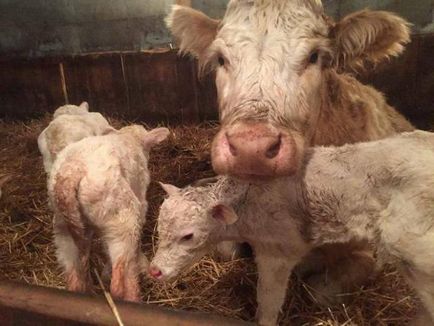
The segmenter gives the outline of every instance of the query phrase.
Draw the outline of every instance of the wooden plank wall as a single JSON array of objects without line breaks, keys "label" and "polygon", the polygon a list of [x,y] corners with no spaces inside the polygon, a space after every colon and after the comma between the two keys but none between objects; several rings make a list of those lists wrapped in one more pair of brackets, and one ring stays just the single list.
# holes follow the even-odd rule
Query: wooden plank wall
[{"label": "wooden plank wall", "polygon": [[[78,103],[85,100],[89,102],[92,110],[134,121],[171,123],[194,123],[217,118],[215,89],[212,76],[198,81],[195,63],[192,59],[178,57],[175,51],[167,50],[137,53],[108,53],[71,57],[57,57],[27,60],[12,58],[0,58],[0,118],[17,119],[26,119],[38,117],[67,102]],[[364,82],[372,84],[386,94],[390,103],[396,107],[419,126],[424,127],[432,124],[434,116],[434,63],[432,59],[434,52],[434,34],[414,35],[404,55],[378,67],[374,73],[366,73],[358,77]]]},{"label": "wooden plank wall", "polygon": [[136,121],[172,123],[195,123],[207,119],[216,119],[217,115],[213,83],[210,79],[198,80],[194,61],[188,58],[180,58],[175,51],[162,50],[155,52],[129,53],[108,53],[70,57],[57,57],[27,60],[10,58],[0,58],[0,118],[13,119],[26,119],[39,117],[45,113],[50,112],[67,102],[75,104],[88,100],[91,110],[99,111],[108,115]]}]

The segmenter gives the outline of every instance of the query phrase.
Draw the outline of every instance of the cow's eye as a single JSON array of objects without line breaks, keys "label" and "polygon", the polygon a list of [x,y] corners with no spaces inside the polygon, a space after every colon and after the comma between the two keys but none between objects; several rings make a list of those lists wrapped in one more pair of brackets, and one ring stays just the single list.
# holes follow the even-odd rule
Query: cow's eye
[{"label": "cow's eye", "polygon": [[225,64],[225,60],[222,56],[218,56],[217,61],[218,59],[218,63],[220,66],[224,66]]},{"label": "cow's eye", "polygon": [[315,51],[311,53],[309,59],[309,63],[312,64],[316,64],[319,58],[319,54],[318,51]]},{"label": "cow's eye", "polygon": [[188,241],[192,239],[193,237],[193,233],[189,233],[191,234],[188,234],[182,237],[181,240],[184,241]]}]

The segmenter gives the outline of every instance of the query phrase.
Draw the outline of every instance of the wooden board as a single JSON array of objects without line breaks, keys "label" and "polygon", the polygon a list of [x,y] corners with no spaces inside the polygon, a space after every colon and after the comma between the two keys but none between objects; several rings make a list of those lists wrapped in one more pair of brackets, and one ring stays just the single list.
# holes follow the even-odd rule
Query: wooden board
[{"label": "wooden board", "polygon": [[58,63],[54,62],[36,61],[26,61],[12,62],[0,62],[0,118],[27,119],[37,117],[47,112],[51,112],[58,106],[65,102],[62,90]]},{"label": "wooden board", "polygon": [[75,104],[80,103],[83,101],[88,101],[91,109],[107,114],[121,117],[128,113],[128,106],[126,86],[124,80],[120,55],[106,55],[67,58],[63,62],[66,86],[69,102]]},{"label": "wooden board", "polygon": [[[196,62],[189,58],[178,57],[176,51],[161,50],[160,51],[133,53],[108,53],[71,57],[60,57],[28,60],[0,58],[0,118],[24,119],[37,117],[65,103],[65,96],[72,103],[77,104],[85,100],[89,102],[92,110],[100,111],[108,115],[121,117],[133,121],[139,121],[151,123],[196,123],[200,121],[218,119],[216,92],[213,75],[198,79]],[[434,62],[432,58],[434,51],[434,34],[428,35],[415,35],[403,55],[379,66],[375,70],[359,76],[362,81],[372,85],[384,93],[390,103],[420,127],[430,126],[434,116]],[[62,63],[65,80],[63,85],[59,68]],[[64,95],[63,86],[67,89]]]},{"label": "wooden board", "polygon": [[196,82],[193,73],[193,65],[191,61],[187,59],[178,57],[174,51],[162,53],[145,55],[141,54],[128,54],[124,55],[125,70],[126,74],[130,104],[131,115],[142,121],[159,121],[167,123],[184,123],[199,122],[199,116],[197,98]]}]

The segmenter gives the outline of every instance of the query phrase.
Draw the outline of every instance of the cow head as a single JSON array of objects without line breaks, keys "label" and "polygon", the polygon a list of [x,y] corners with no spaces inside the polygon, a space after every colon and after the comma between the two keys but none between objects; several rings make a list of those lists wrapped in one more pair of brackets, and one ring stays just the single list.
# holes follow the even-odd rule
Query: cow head
[{"label": "cow head", "polygon": [[395,15],[387,12],[363,10],[350,15],[336,23],[325,16],[320,0],[231,0],[228,5],[224,18],[220,21],[212,19],[200,12],[188,7],[175,6],[167,19],[168,26],[179,43],[181,52],[190,54],[198,59],[201,72],[215,71],[221,127],[212,144],[212,161],[215,171],[220,174],[227,174],[250,180],[288,175],[296,172],[305,147],[310,144],[321,108],[326,86],[326,77],[330,70],[342,70],[362,66],[367,62],[376,63],[401,52],[405,43],[409,41],[409,30],[407,22]]}]

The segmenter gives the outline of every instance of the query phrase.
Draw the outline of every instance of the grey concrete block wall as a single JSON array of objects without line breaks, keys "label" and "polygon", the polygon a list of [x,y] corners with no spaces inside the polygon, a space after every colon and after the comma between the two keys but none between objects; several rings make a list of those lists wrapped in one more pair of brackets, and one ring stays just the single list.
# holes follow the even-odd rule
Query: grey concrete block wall
[{"label": "grey concrete block wall", "polygon": [[[169,34],[164,25],[163,19],[174,0],[0,0],[0,55],[34,57],[52,55],[67,55],[106,51],[138,51],[158,47],[166,47],[171,40]],[[434,32],[434,0],[323,0],[327,13],[337,19],[351,12],[368,7],[372,9],[379,9],[393,11],[410,20],[414,25],[414,32]],[[223,15],[228,0],[192,0],[193,7],[202,10],[211,16],[217,18]]]},{"label": "grey concrete block wall", "polygon": [[163,20],[174,0],[0,0],[0,54],[34,57],[50,55],[65,55],[105,51],[138,51],[155,47],[166,46],[171,40],[169,34],[164,25]]}]

